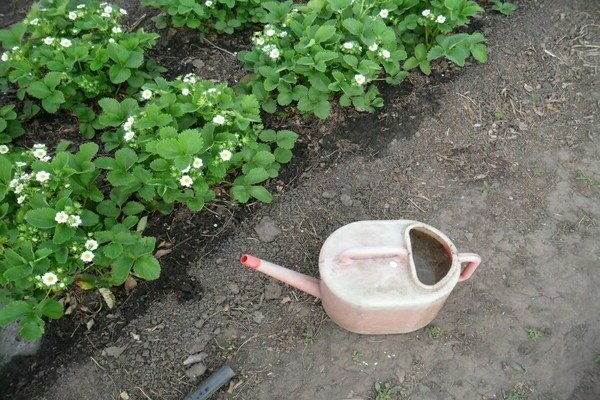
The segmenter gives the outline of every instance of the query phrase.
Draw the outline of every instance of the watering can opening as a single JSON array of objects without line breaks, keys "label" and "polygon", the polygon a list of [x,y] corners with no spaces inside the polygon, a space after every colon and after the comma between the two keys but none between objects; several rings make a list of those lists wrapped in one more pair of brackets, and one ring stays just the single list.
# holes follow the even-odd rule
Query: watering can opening
[{"label": "watering can opening", "polygon": [[423,285],[432,286],[443,280],[448,274],[453,264],[452,254],[446,243],[442,238],[438,238],[434,233],[420,227],[414,227],[409,230],[410,243],[412,259],[418,279]]}]

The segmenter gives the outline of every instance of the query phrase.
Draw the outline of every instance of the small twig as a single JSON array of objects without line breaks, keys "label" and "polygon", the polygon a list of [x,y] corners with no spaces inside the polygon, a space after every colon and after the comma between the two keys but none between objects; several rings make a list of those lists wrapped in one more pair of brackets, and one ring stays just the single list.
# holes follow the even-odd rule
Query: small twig
[{"label": "small twig", "polygon": [[232,57],[236,57],[236,54],[233,53],[225,49],[218,46],[209,40],[205,38],[202,39],[202,40],[207,43],[220,50],[232,56]]},{"label": "small twig", "polygon": [[104,371],[106,371],[105,368],[100,365],[94,358],[95,357],[91,357],[90,355],[90,358],[96,365],[98,367]]},{"label": "small twig", "polygon": [[249,342],[249,341],[261,336],[265,336],[263,335],[257,334],[249,338],[245,341],[239,346],[234,354],[234,356],[237,355],[237,354],[243,346]]},{"label": "small twig", "polygon": [[[140,18],[133,23],[129,30],[130,31],[132,31],[138,27],[136,26],[139,26],[147,16],[147,14],[143,14]],[[164,12],[163,14],[160,15],[164,15]]]},{"label": "small twig", "polygon": [[141,391],[140,392],[147,398],[147,399],[152,400],[142,389],[143,388],[137,387],[135,388]]}]

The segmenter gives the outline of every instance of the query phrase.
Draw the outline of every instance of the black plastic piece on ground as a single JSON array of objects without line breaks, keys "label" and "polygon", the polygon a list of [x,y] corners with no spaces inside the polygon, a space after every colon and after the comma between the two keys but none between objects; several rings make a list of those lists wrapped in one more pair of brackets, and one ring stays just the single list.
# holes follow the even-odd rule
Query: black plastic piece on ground
[{"label": "black plastic piece on ground", "polygon": [[235,372],[227,365],[223,365],[220,369],[215,372],[202,382],[198,388],[192,393],[187,396],[184,400],[207,400],[213,394],[218,390],[225,384],[234,376],[235,376]]}]

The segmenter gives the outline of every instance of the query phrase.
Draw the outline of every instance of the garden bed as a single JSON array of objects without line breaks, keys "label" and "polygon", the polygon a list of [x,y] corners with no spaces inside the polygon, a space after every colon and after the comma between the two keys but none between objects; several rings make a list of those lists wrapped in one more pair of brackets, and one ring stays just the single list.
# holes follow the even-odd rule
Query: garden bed
[{"label": "garden bed", "polygon": [[[569,6],[558,0],[524,6],[515,19],[485,18],[481,26],[492,39],[494,56],[488,66],[449,71],[443,65],[429,78],[414,73],[400,87],[383,88],[386,106],[372,115],[335,107],[325,123],[313,118],[267,116],[266,125],[294,130],[300,135],[293,160],[269,186],[277,196],[276,204],[235,207],[217,201],[199,215],[178,207],[169,217],[151,214],[146,234],[156,235],[163,275],[157,282],[139,282],[130,294],[119,290],[116,310],[103,310],[101,297],[81,296],[88,309],[50,324],[39,355],[15,361],[2,375],[4,398],[118,398],[124,391],[131,398],[183,398],[202,378],[187,378],[184,361],[190,353],[207,352],[205,363],[211,371],[227,360],[239,374],[220,397],[256,399],[303,398],[370,398],[373,381],[380,380],[403,387],[397,395],[413,398],[500,397],[519,392],[522,398],[540,396],[591,398],[598,394],[598,371],[593,361],[598,344],[598,323],[588,279],[597,279],[592,260],[597,224],[597,145],[588,135],[597,127],[597,106],[585,94],[593,87],[594,71],[582,64],[594,62],[581,46],[598,43],[598,34],[583,11],[593,9],[592,2]],[[464,251],[481,252],[486,261],[470,285],[459,288],[435,322],[442,333],[428,336],[422,331],[398,337],[362,337],[344,332],[328,321],[317,302],[303,294],[241,270],[236,261],[237,254],[245,250],[315,276],[318,250],[325,237],[338,227],[353,220],[399,218],[421,219],[448,232]],[[243,75],[242,66],[223,50],[238,51],[249,41],[247,32],[209,37],[211,44],[182,30],[161,37],[154,54],[172,76],[194,70],[193,59],[204,77],[239,80]],[[49,126],[56,126],[57,139],[76,137],[72,122],[56,117],[27,128],[30,137],[45,136]],[[273,242],[262,242],[254,228],[266,216],[281,229]],[[552,376],[575,359],[580,363],[559,386]],[[548,55],[537,41],[523,45],[517,30],[543,36]],[[563,265],[588,265],[564,282]],[[568,313],[574,307],[589,311],[589,321]],[[135,22],[146,11],[140,8],[129,17]],[[124,350],[117,358],[106,351],[116,347]],[[580,243],[584,252],[572,252],[572,243]],[[544,252],[556,255],[556,262],[544,257]],[[551,359],[556,368],[545,367]],[[566,198],[575,198],[572,208]]]}]

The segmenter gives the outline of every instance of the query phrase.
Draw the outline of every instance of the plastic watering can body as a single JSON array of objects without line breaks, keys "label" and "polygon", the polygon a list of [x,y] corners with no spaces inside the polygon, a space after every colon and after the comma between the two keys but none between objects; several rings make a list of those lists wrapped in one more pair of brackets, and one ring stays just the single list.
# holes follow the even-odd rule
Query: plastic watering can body
[{"label": "plastic watering can body", "polygon": [[[343,226],[331,234],[322,247],[319,258],[320,280],[296,272],[247,255],[242,256],[242,263],[320,298],[327,313],[341,327],[354,332],[366,334],[386,334],[410,332],[422,328],[433,320],[458,282],[469,278],[480,263],[480,257],[474,254],[460,254],[448,237],[435,228],[421,222],[405,220],[385,221],[360,221]],[[467,263],[463,270],[462,263]]]}]

